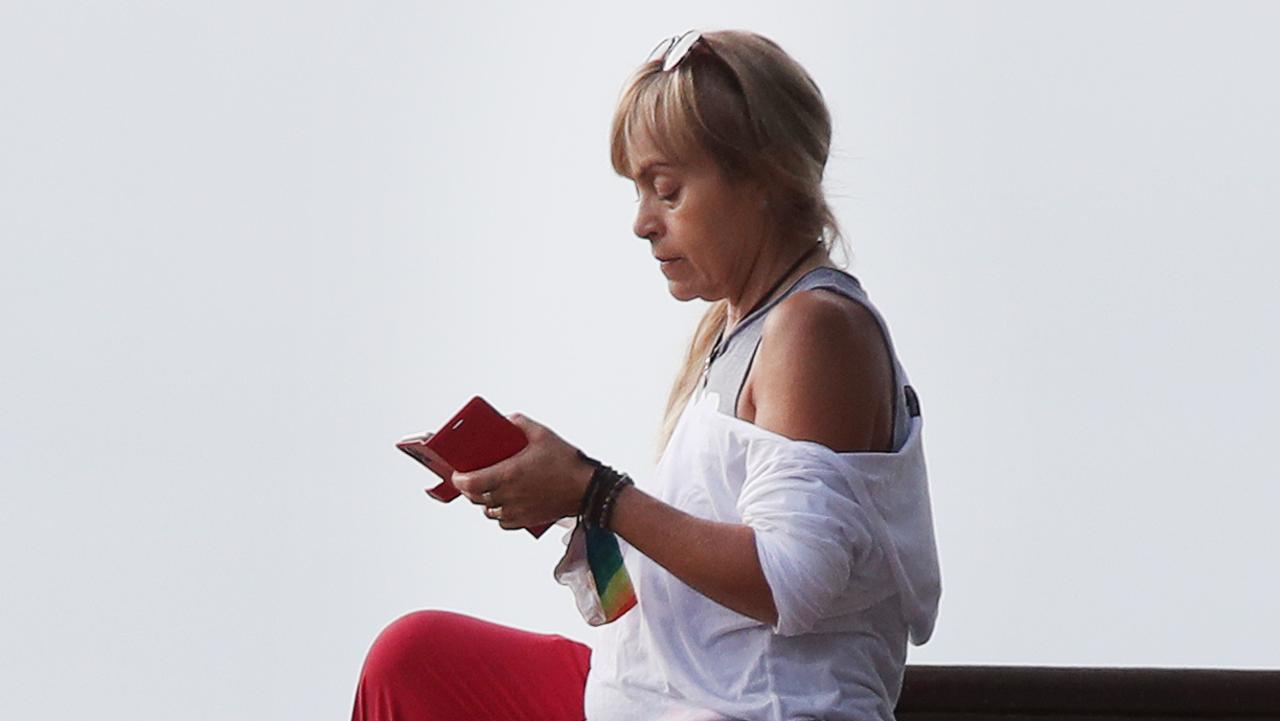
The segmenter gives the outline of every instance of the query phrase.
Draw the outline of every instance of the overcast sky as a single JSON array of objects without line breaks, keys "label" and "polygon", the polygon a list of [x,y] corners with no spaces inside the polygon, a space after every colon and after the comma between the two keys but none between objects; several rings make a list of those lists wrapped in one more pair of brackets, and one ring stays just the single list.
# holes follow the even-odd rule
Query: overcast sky
[{"label": "overcast sky", "polygon": [[752,29],[776,40],[808,69],[827,97],[836,127],[827,188],[855,251],[851,267],[883,314],[920,398],[944,587],[935,637],[910,652],[910,663],[1280,668],[1276,445],[1280,191],[1279,4],[1214,2],[574,3],[247,2],[186,3],[7,1],[0,6],[0,358],[1,698],[15,719],[347,719],[363,654],[382,626],[414,608],[444,608],[523,628],[592,640],[567,590],[551,579],[563,534],[504,533],[466,502],[442,506],[421,491],[434,479],[392,446],[405,433],[436,428],[473,394],[542,422],[595,457],[637,476],[649,473],[667,389],[705,302],[673,299],[645,241],[631,235],[634,190],[608,166],[608,122],[625,78],[659,39],[695,27]]}]

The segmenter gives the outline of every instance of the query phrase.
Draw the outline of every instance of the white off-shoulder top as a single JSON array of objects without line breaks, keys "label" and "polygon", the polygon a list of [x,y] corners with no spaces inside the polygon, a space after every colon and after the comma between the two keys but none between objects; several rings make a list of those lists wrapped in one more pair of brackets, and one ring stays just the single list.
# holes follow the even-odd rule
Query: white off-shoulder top
[{"label": "white off-shoulder top", "polygon": [[922,415],[912,415],[906,440],[893,452],[838,452],[818,442],[793,440],[721,411],[717,393],[703,390],[689,399],[652,477],[634,479],[639,489],[689,513],[718,521],[747,523],[754,529],[758,553],[779,614],[773,627],[726,608],[697,592],[619,538],[624,564],[635,587],[638,605],[619,619],[597,629],[584,699],[587,721],[692,721],[696,719],[891,721],[902,682],[908,641],[920,646],[932,635],[941,589],[922,442]]}]

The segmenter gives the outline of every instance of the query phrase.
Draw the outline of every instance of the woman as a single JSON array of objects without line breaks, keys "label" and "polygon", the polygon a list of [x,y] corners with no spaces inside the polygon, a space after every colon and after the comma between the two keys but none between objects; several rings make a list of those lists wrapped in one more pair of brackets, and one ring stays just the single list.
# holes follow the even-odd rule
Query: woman
[{"label": "woman", "polygon": [[[598,463],[550,430],[518,412],[508,417],[528,435],[529,446],[501,463],[453,477],[456,486],[505,530],[576,517],[578,522],[556,578],[573,587],[585,619],[604,628],[594,649],[557,635],[534,634],[447,612],[419,610],[393,622],[375,641],[361,674],[354,719],[591,719],[892,719],[910,641],[922,645],[932,633],[940,589],[922,448],[919,404],[893,349],[885,323],[854,277],[837,268],[829,256],[840,231],[820,189],[832,128],[821,93],[805,71],[774,43],[752,32],[691,32],[662,43],[625,86],[612,126],[612,165],[638,189],[634,234],[647,240],[675,298],[711,300],[669,396],[655,478],[634,480]],[[585,557],[582,543],[616,544],[623,561],[613,581],[623,588],[622,602]]]}]

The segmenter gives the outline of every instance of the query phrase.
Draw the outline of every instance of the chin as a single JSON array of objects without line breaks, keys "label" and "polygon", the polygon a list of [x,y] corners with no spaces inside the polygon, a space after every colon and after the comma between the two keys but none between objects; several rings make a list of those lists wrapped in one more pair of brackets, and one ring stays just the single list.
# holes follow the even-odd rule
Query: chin
[{"label": "chin", "polygon": [[669,291],[674,298],[680,301],[685,302],[696,299],[711,301],[717,300],[713,298],[709,298],[704,294],[687,290],[682,285],[673,283],[669,285]]},{"label": "chin", "polygon": [[668,285],[668,289],[673,298],[683,302],[691,300],[695,298],[701,297],[699,294],[691,292],[682,284],[677,282],[669,281]]}]

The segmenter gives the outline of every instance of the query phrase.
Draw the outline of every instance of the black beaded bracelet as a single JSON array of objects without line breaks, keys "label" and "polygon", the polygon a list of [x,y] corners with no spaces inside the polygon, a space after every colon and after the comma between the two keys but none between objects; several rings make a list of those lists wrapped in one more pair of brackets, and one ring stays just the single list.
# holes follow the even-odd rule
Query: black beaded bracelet
[{"label": "black beaded bracelet", "polygon": [[614,483],[604,501],[601,510],[599,518],[599,527],[606,529],[611,529],[611,520],[612,514],[616,506],[616,500],[622,489],[634,483],[632,479],[626,474],[622,473],[620,478]]},{"label": "black beaded bracelet", "polygon": [[602,464],[597,460],[588,456],[579,449],[578,454],[579,457],[593,467],[593,473],[587,487],[584,492],[580,503],[577,515],[581,519],[585,518],[594,498],[600,488],[597,471],[601,468]]},{"label": "black beaded bracelet", "polygon": [[584,512],[584,520],[589,527],[602,527],[602,519],[603,509],[611,493],[621,477],[618,472],[604,464],[597,467],[593,475],[592,482],[595,489]]},{"label": "black beaded bracelet", "polygon": [[622,487],[634,483],[625,473],[621,473],[578,450],[579,457],[595,467],[579,508],[579,518],[587,527],[606,528],[611,515],[615,500]]}]

